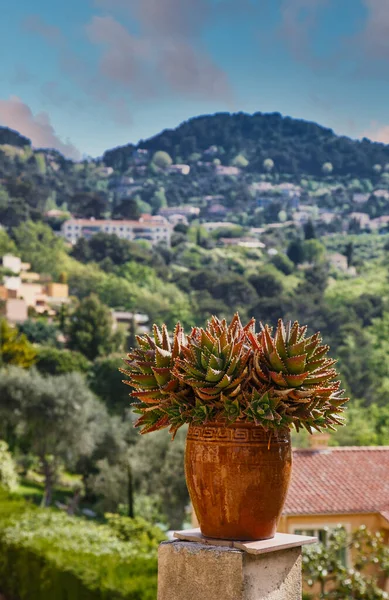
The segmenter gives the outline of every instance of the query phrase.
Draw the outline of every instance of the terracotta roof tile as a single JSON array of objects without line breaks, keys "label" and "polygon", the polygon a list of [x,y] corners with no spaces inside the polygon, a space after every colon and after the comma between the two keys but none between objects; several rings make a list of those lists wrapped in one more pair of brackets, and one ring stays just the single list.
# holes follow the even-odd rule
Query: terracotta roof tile
[{"label": "terracotta roof tile", "polygon": [[293,468],[291,484],[284,509],[285,515],[366,512],[385,512],[389,515],[389,446],[381,447],[347,447],[301,450],[293,450]]}]

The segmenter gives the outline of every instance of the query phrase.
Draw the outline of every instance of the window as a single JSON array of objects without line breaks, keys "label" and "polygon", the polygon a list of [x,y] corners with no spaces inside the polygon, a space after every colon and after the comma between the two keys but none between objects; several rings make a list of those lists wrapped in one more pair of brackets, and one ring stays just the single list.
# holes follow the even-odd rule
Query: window
[{"label": "window", "polygon": [[[326,528],[304,529],[294,529],[293,532],[296,535],[300,535],[314,537],[318,538],[319,542],[325,546],[328,544],[331,533],[331,527],[324,527]],[[350,563],[349,551],[346,547],[339,549],[339,558],[344,566],[347,567]],[[345,529],[349,529],[346,526]]]}]

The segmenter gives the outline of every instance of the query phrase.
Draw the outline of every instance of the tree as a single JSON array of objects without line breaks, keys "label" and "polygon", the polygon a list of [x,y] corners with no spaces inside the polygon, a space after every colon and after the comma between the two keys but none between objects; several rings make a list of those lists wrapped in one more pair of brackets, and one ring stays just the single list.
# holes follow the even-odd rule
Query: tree
[{"label": "tree", "polygon": [[[12,239],[9,237],[5,230],[1,229],[0,230],[0,259],[3,255],[8,254],[17,254],[17,251],[16,246]],[[1,187],[0,189],[0,203],[1,201]]]},{"label": "tree", "polygon": [[96,436],[97,430],[94,424],[94,419],[103,409],[87,387],[83,378],[76,373],[54,377],[44,377],[35,371],[27,372],[15,367],[2,372],[0,378],[0,408],[3,418],[20,427],[19,440],[23,448],[38,457],[41,465],[45,483],[44,505],[50,505],[59,467],[63,461],[69,469],[74,467],[79,456],[89,456],[93,451],[97,442]]},{"label": "tree", "polygon": [[95,394],[101,398],[106,406],[109,412],[121,415],[129,408],[133,399],[130,396],[131,388],[122,384],[123,376],[119,371],[119,367],[124,366],[122,360],[124,356],[115,354],[105,357],[97,358],[94,362],[89,373],[88,380],[90,387]]},{"label": "tree", "polygon": [[237,167],[240,168],[246,168],[249,164],[249,162],[246,157],[242,154],[238,154],[234,159],[233,158],[232,165]]},{"label": "tree", "polygon": [[[380,588],[378,584],[380,577],[389,575],[389,548],[386,544],[381,533],[371,533],[363,525],[349,536],[343,527],[338,527],[330,533],[327,533],[327,543],[315,544],[304,550],[303,565],[303,574],[308,587],[318,586],[321,599],[342,600],[348,599],[361,600],[378,600],[387,598],[387,594]],[[352,552],[353,564],[349,567],[345,567],[345,556],[347,552]]]},{"label": "tree", "polygon": [[114,343],[112,329],[113,325],[111,312],[108,307],[101,303],[99,299],[95,294],[91,295],[83,299],[71,317],[69,329],[69,348],[80,352],[86,356],[89,360],[93,360],[97,357],[112,352]]},{"label": "tree", "polygon": [[285,275],[289,275],[293,272],[294,268],[294,264],[286,255],[279,252],[271,258],[271,263],[275,266],[277,270],[281,272]]},{"label": "tree", "polygon": [[382,166],[379,164],[375,164],[373,167],[373,171],[378,175],[382,172]]},{"label": "tree", "polygon": [[354,253],[354,245],[352,241],[348,243],[347,244],[345,250],[345,255],[347,259],[347,265],[349,269],[352,265]]},{"label": "tree", "polygon": [[5,441],[0,440],[0,486],[12,492],[17,488],[18,482],[18,478],[16,465],[8,448],[8,446]]},{"label": "tree", "polygon": [[325,253],[325,248],[323,244],[319,240],[315,239],[309,239],[304,241],[302,245],[303,247],[303,253],[306,261],[310,263],[318,263]]},{"label": "tree", "polygon": [[23,260],[31,263],[33,270],[42,273],[50,274],[56,277],[63,270],[61,267],[64,255],[64,247],[62,239],[55,235],[51,228],[40,222],[27,221],[21,224],[12,231]]},{"label": "tree", "polygon": [[331,162],[325,162],[322,166],[322,171],[324,175],[331,175],[333,171],[333,166]]},{"label": "tree", "polygon": [[24,368],[29,368],[35,363],[36,355],[36,351],[24,334],[20,334],[18,329],[10,326],[5,319],[0,319],[0,365],[15,365]]},{"label": "tree", "polygon": [[156,190],[154,194],[150,200],[150,203],[153,209],[153,214],[158,213],[161,208],[166,208],[167,206],[167,202],[165,190],[162,186],[160,189]]},{"label": "tree", "polygon": [[255,289],[259,297],[262,298],[266,297],[269,298],[274,298],[282,294],[284,290],[282,285],[281,276],[275,274],[269,270],[263,270],[249,277],[249,280]]},{"label": "tree", "polygon": [[72,253],[75,258],[80,261],[85,263],[92,262],[100,263],[106,259],[110,259],[114,265],[120,266],[131,260],[135,260],[139,259],[140,262],[147,262],[147,253],[137,243],[122,239],[113,234],[107,234],[103,232],[99,232],[88,240],[80,238],[73,248]]},{"label": "tree", "polygon": [[36,366],[40,373],[47,375],[60,375],[74,372],[87,373],[90,367],[90,363],[84,355],[78,352],[65,349],[61,349],[50,346],[40,346],[37,350]]},{"label": "tree", "polygon": [[311,219],[309,219],[304,225],[304,234],[305,240],[308,240],[316,238],[316,233],[314,225]]},{"label": "tree", "polygon": [[92,218],[99,219],[103,218],[108,209],[108,199],[105,193],[94,191],[92,192],[85,191],[81,192],[78,192],[71,197],[70,207],[75,213],[85,218]]},{"label": "tree", "polygon": [[154,155],[152,161],[153,164],[162,169],[165,169],[172,165],[173,162],[172,159],[168,153],[163,151],[157,151]]},{"label": "tree", "polygon": [[157,431],[148,441],[143,435],[137,444],[130,451],[131,462],[133,469],[135,495],[157,495],[161,504],[161,507],[170,528],[182,527],[189,498],[185,482],[184,465],[184,454],[186,431],[179,430],[173,444],[167,431]]},{"label": "tree", "polygon": [[43,319],[36,320],[36,321],[30,319],[19,325],[19,331],[25,335],[29,341],[35,344],[44,344],[56,346],[58,342],[57,339],[58,331],[57,327],[51,323]]},{"label": "tree", "polygon": [[125,219],[134,220],[139,220],[141,213],[137,201],[133,198],[128,198],[130,199],[125,199],[120,202],[114,209],[112,214],[113,218]]},{"label": "tree", "polygon": [[303,245],[300,239],[295,240],[291,241],[288,247],[287,252],[288,257],[296,266],[304,262],[305,258]]},{"label": "tree", "polygon": [[263,161],[263,168],[264,168],[266,172],[270,173],[274,168],[275,165],[273,160],[269,158],[268,158]]}]

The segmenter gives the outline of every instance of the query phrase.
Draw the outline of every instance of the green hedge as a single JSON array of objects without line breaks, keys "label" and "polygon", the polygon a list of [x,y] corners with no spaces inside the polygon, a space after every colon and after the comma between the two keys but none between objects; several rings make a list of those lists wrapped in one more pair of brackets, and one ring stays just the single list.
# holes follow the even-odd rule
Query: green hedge
[{"label": "green hedge", "polygon": [[127,542],[120,539],[109,525],[100,525],[52,510],[35,508],[20,500],[10,497],[0,490],[0,590],[11,600],[155,600],[157,593],[157,561],[155,549],[149,550],[150,546],[137,539]]}]

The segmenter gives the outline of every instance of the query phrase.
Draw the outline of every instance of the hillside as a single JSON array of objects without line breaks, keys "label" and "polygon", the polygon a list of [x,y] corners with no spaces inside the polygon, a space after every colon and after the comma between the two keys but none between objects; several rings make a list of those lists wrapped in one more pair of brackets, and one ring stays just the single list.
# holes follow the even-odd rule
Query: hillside
[{"label": "hillside", "polygon": [[[193,118],[173,130],[166,130],[148,140],[106,151],[102,159],[87,160],[77,163],[65,158],[56,150],[32,148],[29,140],[6,128],[0,128],[0,225],[12,227],[27,219],[46,219],[55,230],[70,213],[80,218],[138,218],[141,213],[159,214],[161,209],[189,204],[195,207],[201,220],[230,221],[245,226],[260,227],[265,224],[294,220],[298,223],[307,219],[307,214],[295,215],[299,199],[303,211],[308,211],[313,220],[318,219],[318,212],[327,211],[325,226],[327,232],[340,231],[351,223],[355,230],[366,229],[367,221],[387,215],[389,210],[389,146],[367,140],[357,141],[338,136],[331,130],[315,124],[275,114],[221,114]],[[386,224],[375,221],[369,229],[376,230]],[[63,211],[58,218],[58,208]]]},{"label": "hillside", "polygon": [[219,157],[223,164],[229,164],[239,154],[243,154],[249,161],[248,170],[252,172],[262,172],[264,159],[271,158],[275,164],[275,170],[280,173],[321,176],[323,162],[331,162],[337,175],[350,175],[358,177],[369,177],[375,164],[384,165],[389,162],[389,146],[372,142],[366,139],[359,141],[336,135],[332,130],[314,123],[282,116],[278,113],[266,114],[258,112],[252,115],[241,113],[234,114],[222,113],[190,119],[174,129],[166,130],[152,138],[140,142],[137,147],[132,144],[107,151],[103,157],[105,164],[120,170],[126,170],[130,158],[136,148],[143,148],[153,152],[163,150],[169,153],[175,162],[189,162],[195,153],[202,154],[212,146],[216,146],[214,157]]}]

